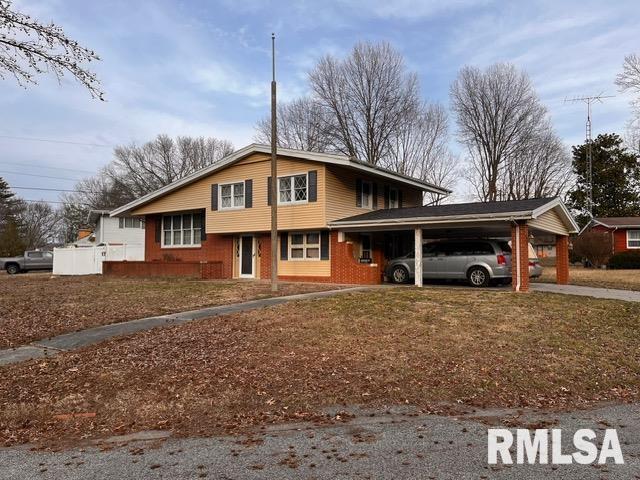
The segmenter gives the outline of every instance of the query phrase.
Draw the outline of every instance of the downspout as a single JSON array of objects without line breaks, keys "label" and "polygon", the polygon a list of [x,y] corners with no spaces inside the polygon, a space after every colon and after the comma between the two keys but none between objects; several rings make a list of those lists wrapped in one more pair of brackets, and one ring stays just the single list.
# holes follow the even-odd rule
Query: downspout
[{"label": "downspout", "polygon": [[521,248],[520,243],[520,226],[518,222],[516,222],[516,242],[515,240],[516,248],[516,284],[515,291],[519,293],[521,286],[521,256],[520,252]]}]

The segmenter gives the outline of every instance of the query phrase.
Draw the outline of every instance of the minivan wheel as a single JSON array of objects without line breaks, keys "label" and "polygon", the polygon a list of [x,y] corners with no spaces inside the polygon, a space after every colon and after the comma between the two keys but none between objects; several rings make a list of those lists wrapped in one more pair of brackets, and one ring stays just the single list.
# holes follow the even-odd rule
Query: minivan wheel
[{"label": "minivan wheel", "polygon": [[391,277],[393,282],[401,284],[407,282],[409,278],[409,274],[407,269],[402,266],[397,266],[393,268]]},{"label": "minivan wheel", "polygon": [[468,280],[471,286],[476,287],[485,287],[489,286],[490,282],[490,276],[488,271],[483,267],[473,267],[468,271],[467,276]]},{"label": "minivan wheel", "polygon": [[16,274],[20,272],[20,270],[19,266],[14,264],[11,264],[6,267],[6,269],[7,273],[12,275]]}]

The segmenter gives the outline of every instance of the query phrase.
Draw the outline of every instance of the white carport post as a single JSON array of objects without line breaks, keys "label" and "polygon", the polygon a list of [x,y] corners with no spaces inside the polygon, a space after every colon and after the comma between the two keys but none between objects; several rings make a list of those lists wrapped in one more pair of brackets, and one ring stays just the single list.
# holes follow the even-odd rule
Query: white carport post
[{"label": "white carport post", "polygon": [[423,232],[421,227],[416,227],[415,230],[415,255],[414,253],[415,265],[414,269],[415,275],[415,286],[422,287],[423,285],[423,267],[422,254]]}]

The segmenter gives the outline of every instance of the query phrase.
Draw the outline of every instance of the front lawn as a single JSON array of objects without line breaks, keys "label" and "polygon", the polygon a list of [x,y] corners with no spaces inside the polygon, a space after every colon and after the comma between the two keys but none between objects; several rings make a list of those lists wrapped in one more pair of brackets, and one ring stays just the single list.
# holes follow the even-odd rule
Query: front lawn
[{"label": "front lawn", "polygon": [[[59,334],[116,322],[195,309],[210,306],[233,303],[272,296],[269,283],[258,281],[201,281],[186,279],[132,279],[95,276],[53,277],[49,274],[30,274],[14,275],[0,275],[0,348],[13,347]],[[280,295],[339,288],[334,285],[302,284],[281,284]]]},{"label": "front lawn", "polygon": [[179,435],[207,435],[289,420],[318,419],[325,408],[355,404],[377,407],[401,404],[415,404],[426,411],[447,412],[451,407],[488,406],[561,408],[585,407],[600,401],[638,401],[640,397],[640,304],[542,293],[519,294],[503,291],[407,287],[346,294],[325,299],[294,303],[145,332],[113,340],[75,352],[1,368],[0,391],[0,439],[8,444],[59,438],[95,437],[151,429],[168,429]]},{"label": "front lawn", "polygon": [[[570,267],[570,283],[574,285],[604,288],[632,290],[640,291],[640,270],[613,270],[591,269],[580,267]],[[543,274],[540,278],[534,281],[553,283],[556,281],[556,272],[555,267],[544,267]]]}]

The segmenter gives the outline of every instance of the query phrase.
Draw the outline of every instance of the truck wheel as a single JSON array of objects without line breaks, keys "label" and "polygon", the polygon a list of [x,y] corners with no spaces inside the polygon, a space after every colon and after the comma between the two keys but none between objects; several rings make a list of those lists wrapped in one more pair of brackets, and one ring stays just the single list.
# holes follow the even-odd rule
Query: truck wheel
[{"label": "truck wheel", "polygon": [[490,276],[488,271],[484,267],[479,266],[473,267],[468,271],[467,277],[471,286],[476,287],[485,287],[489,286],[490,282]]},{"label": "truck wheel", "polygon": [[6,266],[6,270],[8,274],[12,275],[16,274],[20,272],[20,269],[18,265],[14,264],[10,264]]}]

